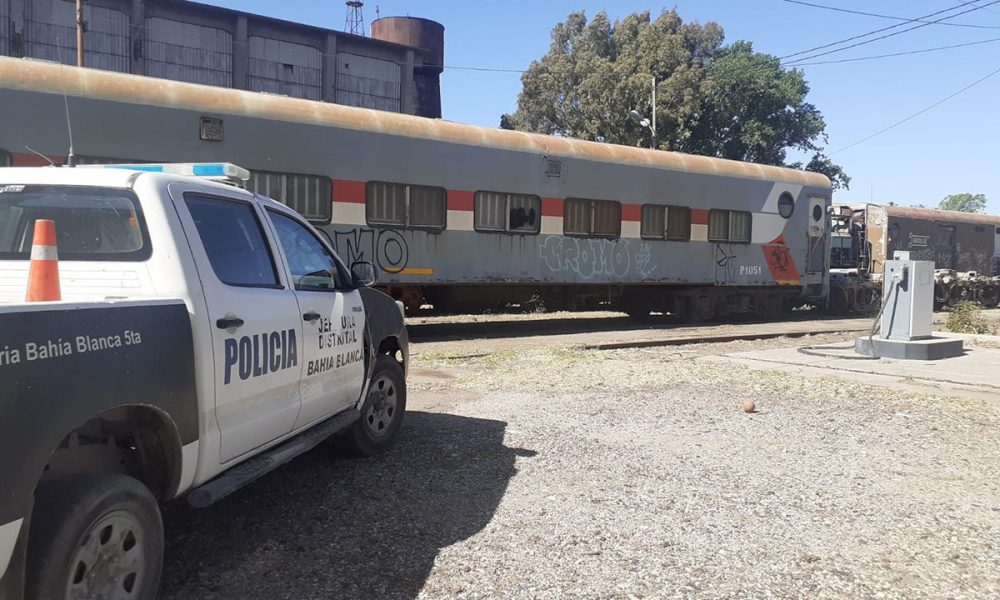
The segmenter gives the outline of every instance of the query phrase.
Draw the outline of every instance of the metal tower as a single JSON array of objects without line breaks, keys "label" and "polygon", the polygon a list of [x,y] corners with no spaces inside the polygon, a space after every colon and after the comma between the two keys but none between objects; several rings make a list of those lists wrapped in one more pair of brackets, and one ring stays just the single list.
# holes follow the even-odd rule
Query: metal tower
[{"label": "metal tower", "polygon": [[351,34],[365,36],[365,30],[363,14],[363,8],[364,2],[360,0],[349,0],[345,3],[348,8],[348,12],[345,24],[345,31]]}]

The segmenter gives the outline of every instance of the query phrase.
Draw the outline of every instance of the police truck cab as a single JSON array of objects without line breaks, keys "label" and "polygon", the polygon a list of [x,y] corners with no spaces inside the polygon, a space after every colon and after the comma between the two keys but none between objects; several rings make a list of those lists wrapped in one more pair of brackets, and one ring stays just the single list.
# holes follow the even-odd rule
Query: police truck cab
[{"label": "police truck cab", "polygon": [[[359,456],[387,449],[397,435],[405,411],[408,340],[399,304],[372,288],[376,269],[367,261],[345,266],[324,236],[287,206],[215,180],[245,180],[249,173],[229,163],[178,165],[132,165],[121,168],[0,168],[0,599],[155,598],[162,563],[163,533],[159,504],[181,497],[195,507],[207,506],[329,438]],[[25,302],[30,270],[55,257],[57,301]],[[33,245],[37,222],[54,221],[55,247]]]}]

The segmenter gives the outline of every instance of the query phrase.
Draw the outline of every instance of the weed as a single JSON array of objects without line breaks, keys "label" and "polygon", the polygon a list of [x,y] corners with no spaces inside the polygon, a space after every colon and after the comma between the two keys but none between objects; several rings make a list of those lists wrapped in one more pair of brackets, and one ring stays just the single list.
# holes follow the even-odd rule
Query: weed
[{"label": "weed", "polygon": [[991,323],[983,316],[981,307],[977,303],[970,301],[962,301],[952,308],[948,316],[946,327],[948,331],[955,333],[997,335],[997,326]]}]

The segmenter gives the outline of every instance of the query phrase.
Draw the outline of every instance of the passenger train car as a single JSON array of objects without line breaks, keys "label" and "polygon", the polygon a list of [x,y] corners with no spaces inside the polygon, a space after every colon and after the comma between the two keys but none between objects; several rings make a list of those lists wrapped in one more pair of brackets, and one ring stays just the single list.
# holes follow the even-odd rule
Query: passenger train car
[{"label": "passenger train car", "polygon": [[823,300],[828,291],[828,213],[832,186],[824,175],[790,169],[480,127],[312,101],[0,57],[0,164],[45,165],[28,147],[63,162],[69,146],[67,107],[80,162],[233,162],[252,171],[248,188],[290,205],[326,231],[345,260],[373,260],[381,270],[380,283],[411,309],[426,303],[445,309],[478,309],[512,303],[541,302],[548,308],[578,308],[605,304],[639,315],[661,310],[703,318],[750,312],[771,313],[790,303]]}]

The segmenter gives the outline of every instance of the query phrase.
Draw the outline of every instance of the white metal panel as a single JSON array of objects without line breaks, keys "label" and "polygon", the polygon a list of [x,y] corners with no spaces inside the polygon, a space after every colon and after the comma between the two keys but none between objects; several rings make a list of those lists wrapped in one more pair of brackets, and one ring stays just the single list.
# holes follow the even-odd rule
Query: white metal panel
[{"label": "white metal panel", "polygon": [[299,98],[321,100],[323,93],[323,72],[321,51],[311,46],[256,36],[249,37],[247,89],[254,91],[277,93]]},{"label": "white metal panel", "polygon": [[394,62],[345,53],[337,53],[337,79],[336,102],[341,104],[396,112],[400,111],[401,70],[400,65]]},{"label": "white metal panel", "polygon": [[215,28],[156,17],[146,18],[147,35],[145,49],[147,76],[226,87],[233,87],[233,39],[229,32]]},{"label": "white metal panel", "polygon": [[[76,64],[76,22],[75,3],[68,0],[33,0],[27,3],[25,42],[25,54],[30,57],[60,62],[64,64]],[[84,18],[87,24],[84,43],[85,53],[84,59],[86,67],[129,73],[129,15],[117,10],[84,4]],[[1,7],[10,0],[0,0]],[[0,41],[0,54],[3,49]],[[0,7],[0,15],[4,9]]]}]

